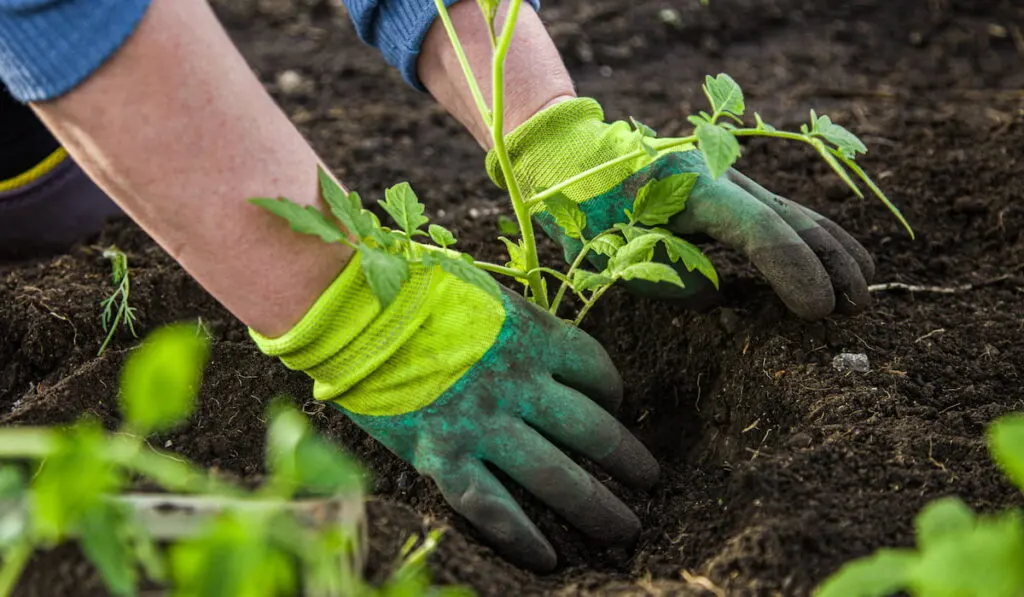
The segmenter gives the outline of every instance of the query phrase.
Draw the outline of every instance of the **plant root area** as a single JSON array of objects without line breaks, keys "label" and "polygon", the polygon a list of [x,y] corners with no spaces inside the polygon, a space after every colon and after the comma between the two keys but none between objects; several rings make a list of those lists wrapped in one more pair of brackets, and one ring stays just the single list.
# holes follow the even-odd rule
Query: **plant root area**
[{"label": "plant root area", "polygon": [[[913,242],[878,201],[858,201],[808,148],[776,141],[746,142],[739,168],[765,186],[824,213],[859,238],[878,260],[875,282],[940,287],[944,292],[881,289],[863,314],[806,323],[789,314],[744,257],[719,245],[706,246],[724,281],[716,306],[703,312],[611,291],[583,326],[608,348],[626,380],[626,400],[618,415],[656,454],[664,471],[660,484],[648,493],[625,490],[594,469],[640,516],[645,530],[634,549],[599,549],[522,491],[517,494],[560,553],[560,568],[548,575],[531,574],[505,563],[445,504],[434,486],[334,411],[312,401],[308,379],[259,354],[243,328],[134,224],[115,220],[97,237],[59,256],[0,266],[0,417],[5,425],[65,424],[85,415],[116,425],[118,371],[136,340],[122,331],[102,358],[99,303],[112,289],[102,248],[114,243],[128,253],[139,333],[176,320],[200,321],[216,339],[198,410],[187,426],[152,442],[244,482],[259,482],[262,472],[266,406],[279,394],[293,397],[323,432],[358,456],[373,475],[368,575],[385,578],[404,539],[434,527],[450,529],[430,561],[435,582],[471,585],[480,595],[805,595],[844,562],[884,546],[911,546],[913,515],[929,500],[955,493],[981,512],[1022,505],[1021,497],[989,462],[983,431],[996,416],[1024,407],[1024,94],[1024,6],[1012,0],[936,0],[931,2],[780,0],[715,0],[705,9],[697,1],[549,0],[542,13],[583,94],[602,101],[610,120],[633,116],[667,136],[687,132],[686,115],[707,107],[699,87],[705,75],[727,71],[745,88],[748,106],[779,127],[797,128],[813,107],[859,134],[871,149],[862,162],[905,213],[919,236]],[[496,222],[510,207],[484,174],[482,150],[431,98],[407,87],[374,51],[362,45],[344,13],[325,0],[214,0],[213,6],[270,92],[345,184],[373,200],[398,181],[410,180],[435,221],[454,230],[463,248],[490,260],[503,260]],[[17,594],[49,597],[105,595],[98,576],[73,547],[37,555]],[[863,353],[871,361],[868,372],[837,371],[831,363],[840,353]],[[559,264],[559,252],[545,239],[543,258]]]}]

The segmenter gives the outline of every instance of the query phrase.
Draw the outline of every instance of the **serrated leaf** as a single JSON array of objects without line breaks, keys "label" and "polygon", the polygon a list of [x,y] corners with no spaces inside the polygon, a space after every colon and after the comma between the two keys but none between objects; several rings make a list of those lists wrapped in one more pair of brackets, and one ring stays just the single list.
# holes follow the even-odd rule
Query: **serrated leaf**
[{"label": "serrated leaf", "polygon": [[430,224],[428,231],[431,238],[437,245],[446,248],[455,244],[456,243],[456,239],[450,231],[440,225],[434,224]]},{"label": "serrated leaf", "polygon": [[674,262],[682,262],[689,272],[696,270],[710,280],[716,289],[719,288],[719,278],[716,270],[711,262],[697,246],[673,235],[669,234],[661,238],[661,242],[665,247],[670,260]]},{"label": "serrated leaf", "polygon": [[641,234],[632,239],[616,252],[614,256],[609,260],[608,269],[613,276],[618,277],[626,267],[638,263],[651,261],[654,254],[654,246],[660,241],[660,234]]},{"label": "serrated leaf", "polygon": [[195,331],[192,325],[176,324],[161,328],[150,334],[129,357],[121,373],[119,399],[126,422],[133,431],[144,435],[170,429],[187,419],[193,411],[203,373],[210,351],[208,339]]},{"label": "serrated leaf", "polygon": [[908,550],[883,549],[870,556],[849,562],[825,581],[814,593],[814,597],[887,597],[907,586],[909,573],[918,561],[918,555]]},{"label": "serrated leaf", "polygon": [[584,231],[586,227],[586,217],[579,205],[560,194],[557,194],[544,200],[548,213],[552,216],[568,237],[576,239],[582,239]]},{"label": "serrated leaf", "polygon": [[1020,489],[1024,492],[1024,414],[1017,413],[1000,417],[989,428],[987,432],[987,440],[990,451],[995,462],[1003,473]]},{"label": "serrated leaf", "polygon": [[745,109],[744,99],[742,90],[736,81],[729,74],[721,73],[715,77],[707,76],[704,88],[712,107],[715,112],[728,112],[741,117]]},{"label": "serrated leaf", "polygon": [[374,215],[364,209],[359,194],[355,191],[346,193],[333,179],[326,171],[318,166],[318,178],[323,198],[328,205],[332,213],[350,233],[356,235],[361,239],[371,236],[374,229],[380,226]]},{"label": "serrated leaf", "polygon": [[614,255],[626,242],[623,238],[613,234],[609,234],[597,237],[590,244],[591,250],[598,254],[610,257]]},{"label": "serrated leaf", "polygon": [[954,497],[948,497],[931,502],[925,506],[915,518],[915,525],[917,545],[920,550],[926,550],[936,545],[944,539],[971,532],[975,525],[976,518],[974,513],[961,499]]},{"label": "serrated leaf", "polygon": [[394,255],[360,243],[359,248],[361,256],[361,267],[374,295],[385,309],[393,301],[398,294],[403,283],[409,279],[410,274],[409,265],[405,258],[399,255]]},{"label": "serrated leaf", "polygon": [[618,272],[617,277],[626,280],[643,280],[651,282],[663,282],[672,284],[684,289],[685,286],[678,274],[671,266],[661,263],[646,262],[644,263],[635,263],[624,268]]},{"label": "serrated leaf", "polygon": [[286,199],[255,198],[248,201],[282,218],[288,222],[292,230],[307,235],[318,236],[327,243],[339,242],[345,238],[341,230],[321,212],[312,206],[301,206]]},{"label": "serrated leaf", "polygon": [[512,236],[520,234],[520,228],[517,222],[511,218],[503,214],[498,216],[497,223],[500,234]]},{"label": "serrated leaf", "polygon": [[[525,271],[526,267],[525,263],[525,251],[521,240],[517,243],[505,237],[498,237],[505,245],[510,259],[506,266],[519,271]],[[525,278],[519,280],[525,282]]]},{"label": "serrated leaf", "polygon": [[[848,159],[854,159],[858,153],[866,153],[867,149],[861,140],[855,135],[840,125],[836,124],[825,114],[814,118],[811,133],[823,138],[836,146],[842,155]],[[812,118],[815,116],[812,110]]]},{"label": "serrated leaf", "polygon": [[731,167],[740,156],[741,152],[740,146],[736,138],[727,130],[719,126],[705,123],[697,127],[696,132],[699,148],[703,154],[713,178],[718,179]]},{"label": "serrated leaf", "polygon": [[[640,236],[645,235],[649,233],[649,229],[637,227],[627,223],[615,223],[613,228],[623,234],[626,241],[629,242]],[[625,210],[627,217],[632,217],[629,210]]]},{"label": "serrated leaf", "polygon": [[642,137],[653,138],[657,138],[657,133],[652,128],[638,121],[631,116],[629,119],[633,126],[635,130],[639,132]]},{"label": "serrated leaf", "polygon": [[385,190],[385,200],[377,201],[406,234],[410,236],[426,234],[419,229],[430,221],[424,215],[425,207],[418,199],[408,182],[402,182]]},{"label": "serrated leaf", "polygon": [[453,257],[443,253],[434,251],[424,254],[423,263],[428,266],[440,266],[442,270],[457,277],[463,281],[482,290],[497,300],[501,300],[501,292],[498,284],[488,273],[473,265],[471,257],[467,256]]},{"label": "serrated leaf", "polygon": [[698,179],[698,175],[694,173],[678,173],[660,180],[650,181],[639,190],[633,204],[632,220],[644,225],[653,226],[668,223],[669,219],[684,209],[687,200]]},{"label": "serrated leaf", "polygon": [[577,292],[581,292],[610,284],[614,282],[612,278],[606,275],[583,270],[577,270],[574,274],[572,282],[573,287]]}]

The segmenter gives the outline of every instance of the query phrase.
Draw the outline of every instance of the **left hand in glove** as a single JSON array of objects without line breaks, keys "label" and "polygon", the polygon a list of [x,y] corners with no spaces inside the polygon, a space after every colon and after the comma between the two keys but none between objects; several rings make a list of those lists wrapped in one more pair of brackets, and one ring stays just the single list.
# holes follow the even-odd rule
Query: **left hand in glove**
[{"label": "left hand in glove", "polygon": [[[801,318],[815,320],[836,312],[851,313],[862,309],[871,301],[867,286],[874,273],[874,263],[868,251],[840,226],[817,213],[769,191],[734,169],[718,179],[712,178],[701,153],[689,146],[661,151],[654,159],[645,155],[614,166],[568,187],[563,194],[580,205],[587,217],[587,238],[628,219],[623,211],[630,208],[637,193],[646,183],[682,173],[697,173],[698,179],[683,210],[674,216],[664,228],[682,237],[708,236],[744,253],[764,276],[787,307]],[[603,109],[593,99],[581,98],[559,103],[539,113],[505,137],[516,179],[527,194],[550,188],[596,166],[637,150],[636,135],[628,122],[605,123]],[[702,274],[679,267],[679,273],[686,288],[647,283],[631,288],[647,294],[699,302],[715,289]],[[542,208],[535,216],[547,234],[564,249],[570,263],[579,250],[580,242],[568,237]],[[488,155],[488,171],[497,184],[504,187],[504,180],[494,151]],[[648,139],[655,150],[670,140]]]}]

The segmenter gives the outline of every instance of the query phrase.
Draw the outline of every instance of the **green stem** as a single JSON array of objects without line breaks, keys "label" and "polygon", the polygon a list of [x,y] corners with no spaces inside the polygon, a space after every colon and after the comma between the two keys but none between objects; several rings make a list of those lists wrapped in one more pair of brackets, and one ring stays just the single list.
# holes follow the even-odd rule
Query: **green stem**
[{"label": "green stem", "polygon": [[510,47],[522,0],[511,0],[501,35],[493,57],[492,70],[493,110],[491,122],[491,132],[495,151],[505,179],[519,226],[524,246],[524,267],[530,273],[526,278],[530,288],[533,301],[546,310],[549,306],[549,301],[540,271],[533,271],[540,267],[531,215],[514,174],[504,139],[504,63]]},{"label": "green stem", "polygon": [[3,561],[2,568],[0,568],[0,596],[5,597],[11,595],[17,584],[34,550],[33,545],[29,542],[26,541],[18,543],[5,551]]},{"label": "green stem", "polygon": [[[526,203],[526,207],[531,209],[545,200],[563,191],[568,187],[605,170],[636,158],[646,155],[646,150],[641,148],[589,169],[535,195]],[[696,143],[696,135],[677,139],[659,145],[655,148],[658,152],[687,144]]]},{"label": "green stem", "polygon": [[757,136],[777,138],[799,141],[810,144],[809,137],[799,133],[794,133],[783,131],[771,131],[747,128],[742,129],[735,129],[729,132],[738,137],[747,136]]},{"label": "green stem", "polygon": [[593,306],[613,284],[608,285],[600,288],[593,293],[590,300],[584,305],[574,322],[575,326],[579,327],[581,323]]},{"label": "green stem", "polygon": [[522,271],[507,267],[489,263],[487,262],[475,261],[474,265],[479,268],[489,272],[515,278],[526,278],[526,273]]},{"label": "green stem", "polygon": [[[485,125],[490,126],[492,117],[478,85],[455,29],[443,0],[434,0],[435,4],[447,34],[451,42],[479,113]],[[491,36],[493,37],[493,30]]]},{"label": "green stem", "polygon": [[[564,274],[558,271],[548,267],[540,266],[534,271],[547,274],[563,282],[564,283],[569,281],[569,278]],[[532,271],[527,274],[533,273]]]},{"label": "green stem", "polygon": [[550,310],[550,314],[557,315],[557,311],[564,297],[567,287],[571,286],[572,277],[575,272],[581,265],[584,259],[589,252],[592,242],[607,232],[606,230],[593,239],[586,242],[581,249],[579,253],[571,265],[566,275],[567,281],[561,285],[555,297]]}]

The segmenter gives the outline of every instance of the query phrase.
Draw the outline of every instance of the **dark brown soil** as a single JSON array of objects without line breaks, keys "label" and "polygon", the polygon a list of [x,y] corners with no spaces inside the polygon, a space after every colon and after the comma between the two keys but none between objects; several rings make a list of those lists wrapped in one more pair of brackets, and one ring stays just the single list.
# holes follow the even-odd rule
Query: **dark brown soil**
[{"label": "dark brown soil", "polygon": [[[983,511],[1023,502],[989,462],[982,439],[984,425],[1002,413],[1024,407],[1024,237],[1024,6],[1012,0],[857,1],[838,3],[813,0],[715,0],[705,9],[695,1],[550,0],[543,12],[582,93],[600,99],[612,119],[633,115],[666,135],[683,131],[685,114],[704,106],[698,87],[705,73],[729,72],[747,89],[749,105],[780,126],[795,126],[815,107],[861,134],[873,151],[862,161],[902,207],[920,237],[912,243],[879,203],[856,201],[803,147],[751,142],[740,167],[765,185],[813,207],[845,226],[877,256],[879,281],[958,287],[954,293],[876,292],[876,303],[863,315],[806,324],[789,315],[754,271],[729,251],[711,250],[724,279],[721,306],[703,315],[613,292],[585,325],[612,353],[628,384],[622,417],[660,457],[664,480],[649,494],[623,492],[646,527],[636,551],[597,551],[539,506],[527,504],[561,553],[562,567],[550,576],[532,576],[497,559],[445,505],[434,488],[335,412],[309,402],[309,383],[259,354],[240,325],[132,224],[113,223],[98,240],[51,260],[0,267],[0,416],[5,424],[66,423],[88,412],[115,423],[117,372],[132,339],[122,334],[104,357],[94,356],[102,339],[97,304],[109,289],[107,265],[95,247],[116,243],[129,253],[142,331],[168,321],[201,318],[217,339],[198,414],[188,427],[160,441],[202,464],[252,479],[262,468],[263,408],[280,392],[301,400],[321,429],[359,455],[375,473],[377,498],[371,505],[371,574],[380,578],[405,537],[431,526],[453,527],[431,561],[437,581],[469,584],[485,595],[521,594],[712,595],[701,583],[731,595],[803,595],[843,562],[880,547],[911,544],[913,515],[928,500],[955,493]],[[508,208],[486,178],[477,146],[430,98],[407,89],[375,53],[360,44],[345,16],[324,1],[217,0],[214,4],[252,65],[307,137],[345,181],[371,198],[396,181],[410,180],[439,222],[452,227],[474,253],[498,259],[495,219]],[[71,550],[42,555],[20,588],[23,595],[102,595],[96,578]],[[840,352],[866,353],[873,365],[867,374],[836,372],[830,362]],[[310,79],[311,89],[284,96],[273,83],[288,68]],[[663,8],[677,9],[682,24],[675,28],[658,17]]]}]

